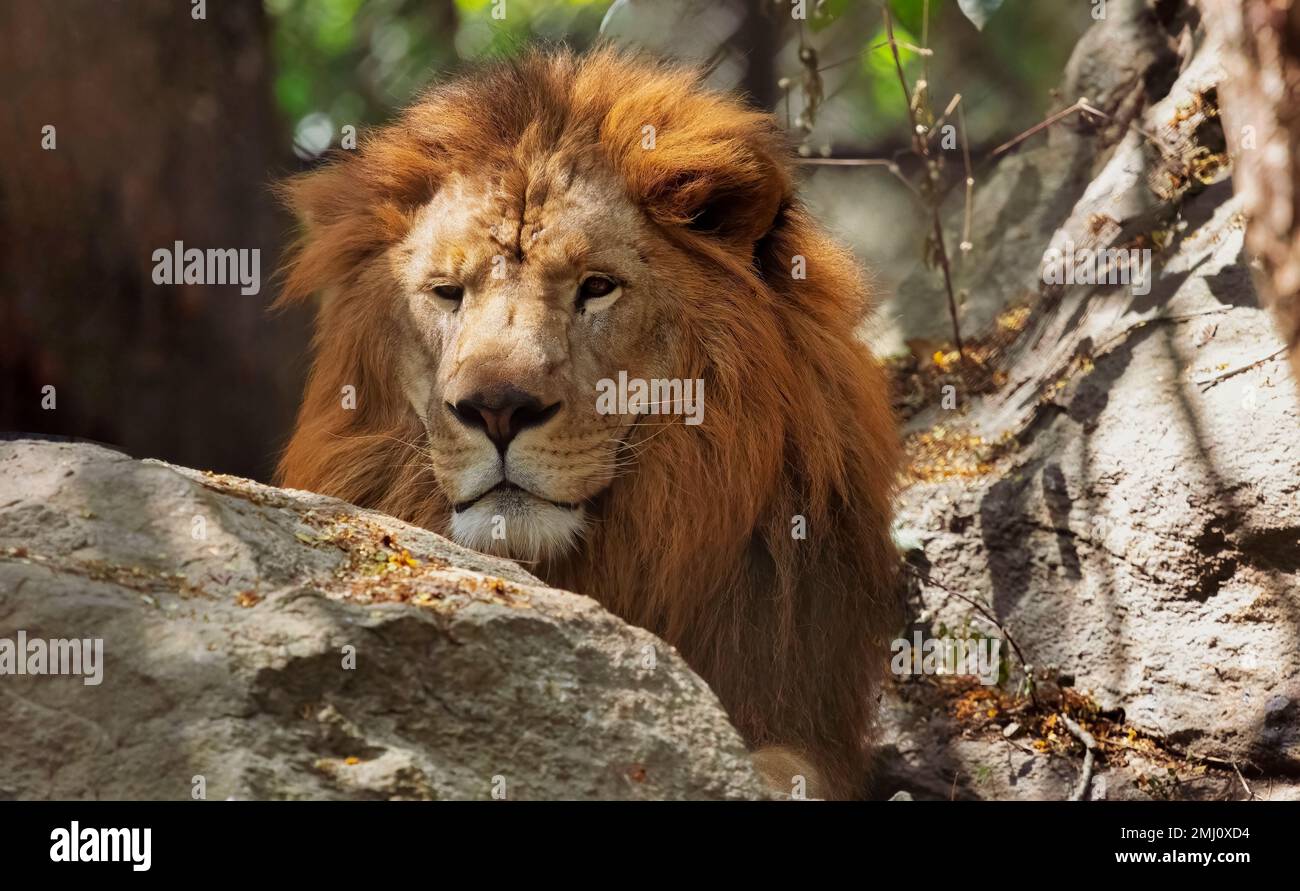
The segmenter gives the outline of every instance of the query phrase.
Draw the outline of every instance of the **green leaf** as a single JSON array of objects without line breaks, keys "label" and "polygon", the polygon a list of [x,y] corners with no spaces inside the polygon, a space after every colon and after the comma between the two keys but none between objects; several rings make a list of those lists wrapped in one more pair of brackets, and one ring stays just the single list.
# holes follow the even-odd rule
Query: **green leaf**
[{"label": "green leaf", "polygon": [[974,24],[977,29],[982,31],[989,19],[998,9],[1002,5],[1002,0],[958,0],[959,7],[965,16]]},{"label": "green leaf", "polygon": [[[862,70],[867,80],[878,125],[883,131],[896,127],[907,121],[907,109],[884,27],[880,26],[866,43],[867,50],[862,53]],[[900,60],[909,84],[914,84],[921,67],[921,58],[903,44],[916,44],[919,40],[909,31],[896,22],[894,29],[895,38],[899,45]]]},{"label": "green leaf", "polygon": [[827,0],[827,2],[815,6],[814,13],[808,22],[814,33],[822,31],[836,21],[850,9],[850,0]]}]

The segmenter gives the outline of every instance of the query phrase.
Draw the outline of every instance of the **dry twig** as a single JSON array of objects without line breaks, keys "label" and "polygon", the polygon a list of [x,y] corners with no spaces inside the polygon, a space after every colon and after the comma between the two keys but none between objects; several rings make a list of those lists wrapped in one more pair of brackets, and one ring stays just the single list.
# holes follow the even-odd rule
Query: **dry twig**
[{"label": "dry twig", "polygon": [[1287,347],[1283,346],[1270,354],[1210,377],[1195,381],[1195,383],[1203,388],[1201,392],[1206,392],[1221,381],[1256,367],[1279,356],[1284,355],[1287,351]]},{"label": "dry twig", "polygon": [[1085,755],[1082,773],[1070,800],[1075,801],[1085,800],[1093,774],[1095,763],[1095,752],[1099,747],[1095,738],[1086,730],[1062,711],[1059,716],[1067,728],[1085,747]]},{"label": "dry twig", "polygon": [[1030,681],[1029,690],[1031,700],[1036,708],[1039,705],[1032,681],[1032,665],[1027,661],[1023,652],[1006,626],[981,603],[938,582],[911,563],[905,561],[904,566],[913,573],[921,583],[934,587],[971,605],[1000,631],[1014,651]]},{"label": "dry twig", "polygon": [[913,93],[909,87],[903,70],[888,3],[882,9],[888,42],[896,71],[906,104],[914,151],[926,164],[929,186],[925,191],[930,212],[935,250],[943,275],[956,350],[964,366],[965,354],[957,313],[956,299],[952,283],[951,270],[945,244],[940,213],[940,200],[937,193],[938,166],[931,156],[925,129],[919,125],[913,101]]}]

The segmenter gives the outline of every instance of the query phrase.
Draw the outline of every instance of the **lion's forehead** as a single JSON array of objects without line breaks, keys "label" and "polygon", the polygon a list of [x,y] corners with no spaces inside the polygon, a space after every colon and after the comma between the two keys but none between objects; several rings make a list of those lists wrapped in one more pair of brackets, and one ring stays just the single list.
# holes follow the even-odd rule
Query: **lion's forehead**
[{"label": "lion's forehead", "polygon": [[544,168],[527,176],[495,174],[460,174],[447,179],[418,214],[405,245],[413,262],[456,267],[458,272],[491,271],[492,263],[513,265],[526,259],[534,266],[545,265],[552,271],[615,259],[611,254],[634,252],[644,219],[615,178],[598,171],[558,174]]}]

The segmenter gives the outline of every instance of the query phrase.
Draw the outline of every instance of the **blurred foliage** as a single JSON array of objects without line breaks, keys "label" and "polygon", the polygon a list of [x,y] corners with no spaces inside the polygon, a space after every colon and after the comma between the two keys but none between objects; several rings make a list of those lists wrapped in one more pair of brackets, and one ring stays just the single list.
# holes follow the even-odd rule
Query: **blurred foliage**
[{"label": "blurred foliage", "polygon": [[508,15],[496,20],[491,15],[496,0],[455,0],[461,14],[462,27],[456,38],[456,47],[462,58],[473,59],[507,56],[536,40],[563,42],[578,48],[585,48],[596,36],[610,0],[508,0]]},{"label": "blurred foliage", "polygon": [[[310,159],[338,139],[341,126],[362,126],[386,119],[425,86],[448,75],[469,60],[509,56],[536,41],[562,42],[581,50],[593,43],[612,0],[504,0],[428,0],[263,0],[274,26],[275,92],[279,108],[293,128],[299,155]],[[920,46],[928,7],[930,58],[903,48],[900,53],[909,85],[926,76],[933,104],[942,109],[954,92],[962,92],[974,147],[1018,133],[1042,118],[1072,46],[1090,21],[1088,5],[1061,0],[1007,0],[978,32],[952,0],[890,0],[899,41]],[[808,76],[798,50],[813,48],[825,98],[807,144],[819,153],[874,153],[906,142],[906,110],[876,0],[808,0],[809,19],[801,24],[789,18],[789,0],[741,0],[749,10],[769,3],[777,13],[769,18],[781,31],[775,67],[789,82],[787,107],[774,110],[790,121],[803,112],[802,88]]]},{"label": "blurred foliage", "polygon": [[293,128],[299,156],[314,157],[339,138],[340,127],[380,122],[416,95],[419,90],[468,60],[509,55],[536,40],[563,41],[580,48],[589,44],[597,34],[608,0],[507,0],[507,14],[494,17],[495,0],[263,0],[274,27],[273,48],[277,69],[274,86],[278,106]]},{"label": "blurred foliage", "polygon": [[[942,109],[954,93],[962,93],[973,146],[996,144],[1041,120],[1052,102],[1051,90],[1060,82],[1066,60],[1082,32],[1092,23],[1089,5],[1060,0],[1007,0],[980,32],[952,0],[890,0],[895,35],[900,44],[922,45],[924,33],[933,52],[928,60],[900,45],[900,55],[910,88],[925,77],[933,105]],[[820,125],[807,142],[820,151],[827,143],[839,150],[847,143],[874,154],[885,146],[902,144],[907,140],[905,104],[884,29],[880,3],[870,0],[826,0],[811,18],[801,40],[817,48],[827,99]],[[793,96],[795,114],[799,109],[799,97]],[[845,64],[857,56],[857,66]]]}]

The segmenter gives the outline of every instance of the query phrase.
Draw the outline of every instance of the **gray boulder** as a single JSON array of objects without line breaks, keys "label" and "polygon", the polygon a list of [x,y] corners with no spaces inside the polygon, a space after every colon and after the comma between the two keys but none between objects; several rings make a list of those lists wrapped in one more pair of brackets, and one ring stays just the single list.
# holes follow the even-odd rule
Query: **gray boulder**
[{"label": "gray boulder", "polygon": [[548,588],[514,564],[469,552],[427,531],[333,499],[131,458],[97,446],[21,441],[0,443],[0,640],[102,639],[102,658],[92,673],[93,645],[80,676],[0,673],[0,798],[133,799],[237,798],[562,799],[757,798],[764,794],[741,741],[711,691],[663,641],[610,615],[589,598]]},{"label": "gray boulder", "polygon": [[[977,445],[959,458],[984,466],[968,473],[936,474],[911,486],[900,499],[900,532],[932,583],[920,584],[913,614],[952,629],[971,621],[982,632],[1002,635],[953,592],[981,601],[1007,627],[1040,673],[1053,666],[1105,709],[1180,761],[1174,797],[1246,797],[1296,797],[1300,752],[1300,405],[1272,318],[1260,306],[1251,281],[1243,202],[1233,192],[1214,100],[1223,75],[1216,35],[1200,34],[1177,65],[1160,62],[1168,85],[1092,163],[1088,181],[1059,219],[1060,195],[1035,196],[1035,245],[1012,238],[989,243],[989,317],[1021,296],[1012,277],[1034,287],[1029,324],[1000,363],[1006,377],[983,392],[961,392],[955,408],[929,404],[910,421],[909,431]],[[1066,797],[1078,776],[1079,762],[1060,761],[992,731],[981,736],[903,695],[885,703],[882,742],[888,788],[910,788],[927,797]],[[1044,284],[1043,250],[1069,242],[1096,248],[1154,246],[1150,286]],[[1151,775],[1167,786],[1166,766],[1143,764],[1141,755],[1112,752],[1100,769],[1092,797],[1152,796]],[[1107,47],[1104,63],[1130,52],[1128,43],[1097,41],[1123,24],[1122,16],[1101,24],[1081,46],[1067,76],[1074,96],[1098,69],[1088,47]],[[1045,163],[1044,182],[1052,169],[1043,155],[1027,150],[1004,163],[987,188]],[[1081,137],[1064,128],[1054,137],[1069,143]],[[1108,91],[1086,87],[1097,103]]]}]

